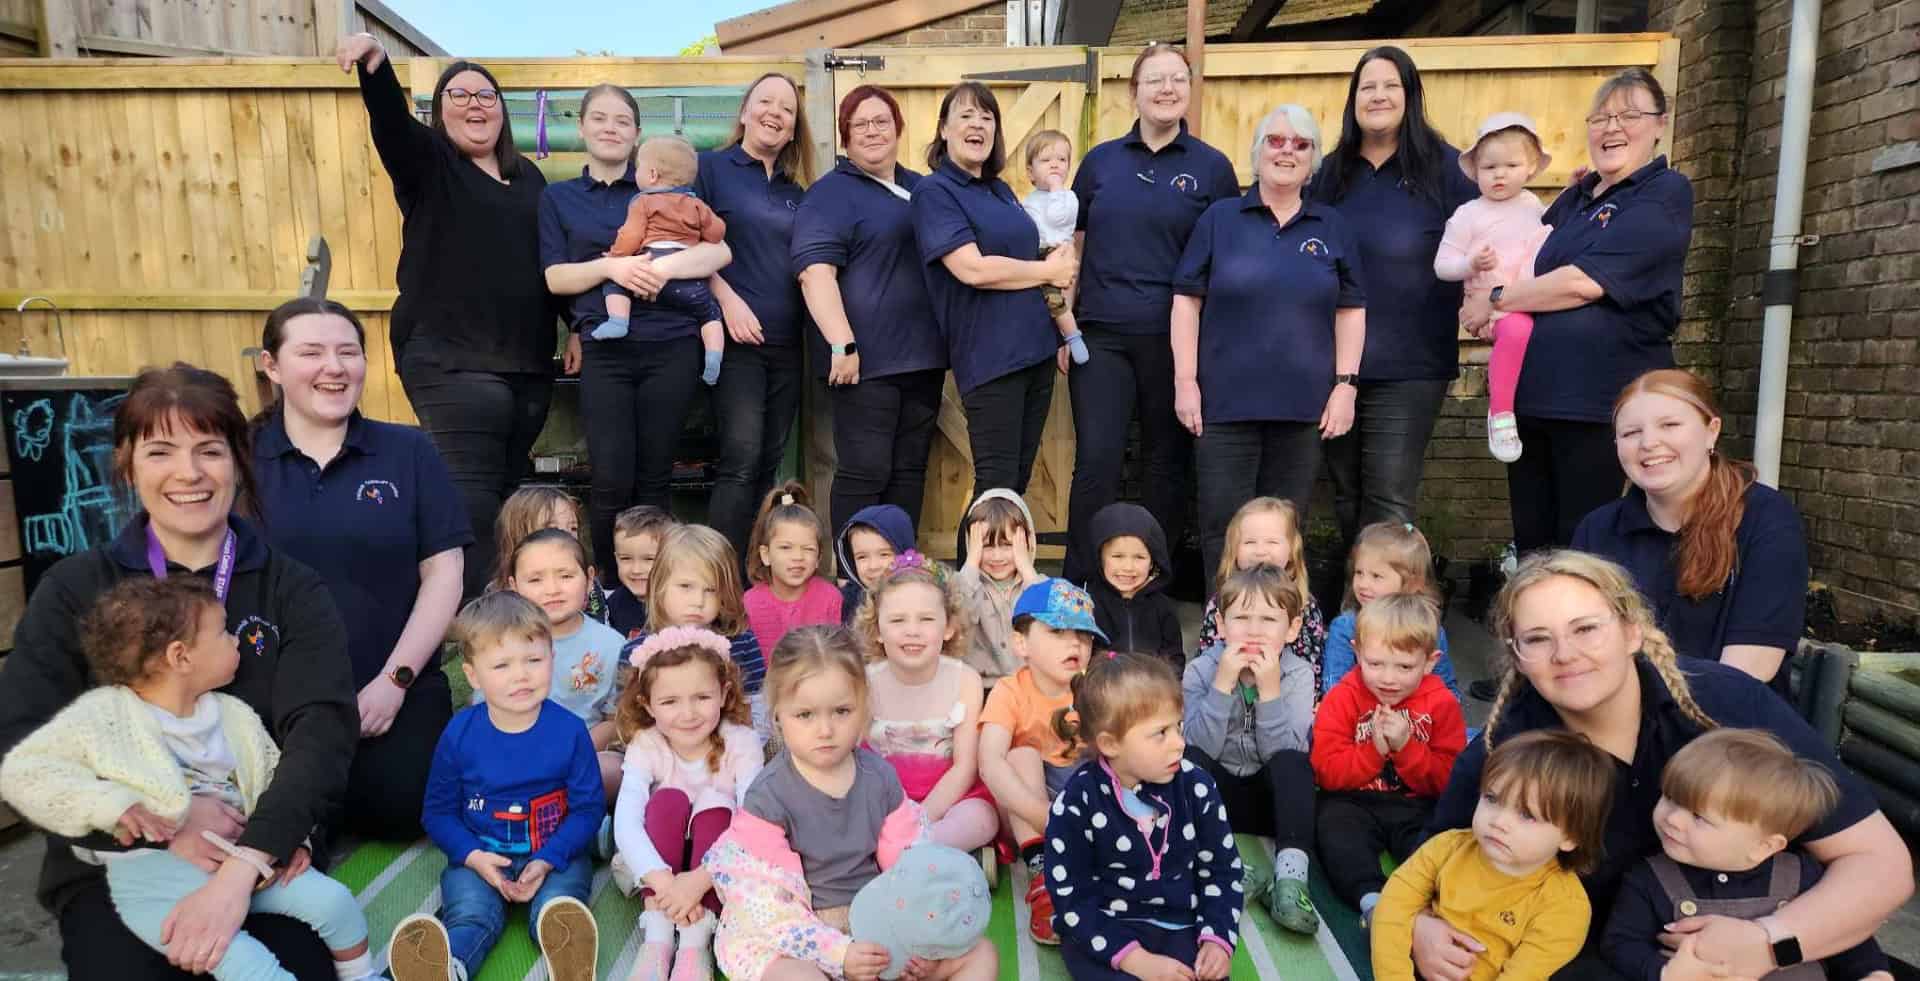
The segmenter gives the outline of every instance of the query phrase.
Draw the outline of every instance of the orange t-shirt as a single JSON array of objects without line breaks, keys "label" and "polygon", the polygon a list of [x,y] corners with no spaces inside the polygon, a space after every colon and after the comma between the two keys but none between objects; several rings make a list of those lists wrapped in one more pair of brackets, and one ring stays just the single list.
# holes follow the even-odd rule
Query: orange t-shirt
[{"label": "orange t-shirt", "polygon": [[997,682],[988,696],[979,718],[981,725],[996,724],[1012,733],[1011,747],[1033,747],[1044,761],[1055,766],[1071,766],[1077,761],[1077,752],[1054,731],[1053,720],[1056,711],[1072,706],[1072,691],[1064,691],[1058,696],[1048,696],[1039,690],[1030,668],[1022,667],[1018,672]]}]

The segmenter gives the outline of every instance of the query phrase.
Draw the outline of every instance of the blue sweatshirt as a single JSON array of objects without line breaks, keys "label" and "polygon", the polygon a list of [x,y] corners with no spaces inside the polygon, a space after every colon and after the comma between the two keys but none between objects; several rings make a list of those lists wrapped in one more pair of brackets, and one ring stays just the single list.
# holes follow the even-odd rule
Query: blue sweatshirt
[{"label": "blue sweatshirt", "polygon": [[[1322,664],[1322,696],[1331,691],[1357,664],[1354,642],[1357,617],[1355,611],[1345,611],[1328,626]],[[1441,656],[1433,671],[1458,701],[1462,698],[1448,652],[1448,640],[1443,626],[1436,637]]]},{"label": "blue sweatshirt", "polygon": [[544,860],[555,868],[564,868],[588,848],[606,811],[598,759],[584,722],[556,703],[545,701],[534,724],[524,732],[506,734],[493,725],[484,703],[461,711],[449,722],[437,745],[425,793],[422,822],[431,840],[446,853],[451,866],[461,866],[476,849],[517,859]]}]

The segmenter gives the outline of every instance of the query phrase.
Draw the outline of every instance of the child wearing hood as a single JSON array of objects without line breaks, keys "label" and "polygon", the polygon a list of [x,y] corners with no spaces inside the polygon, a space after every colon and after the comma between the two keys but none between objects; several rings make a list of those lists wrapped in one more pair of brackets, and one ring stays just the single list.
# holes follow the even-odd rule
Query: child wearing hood
[{"label": "child wearing hood", "polygon": [[1036,539],[1032,514],[1022,498],[1012,490],[997,488],[982,492],[963,520],[963,535],[968,547],[961,569],[954,577],[953,588],[959,597],[972,641],[960,659],[978,672],[989,688],[999,679],[1014,674],[1024,665],[1012,646],[1012,610],[1023,588],[1046,579],[1035,570]]},{"label": "child wearing hood", "polygon": [[1099,576],[1086,587],[1093,600],[1096,621],[1116,651],[1152,654],[1168,662],[1178,670],[1184,666],[1184,640],[1174,600],[1163,592],[1172,572],[1164,532],[1152,514],[1139,504],[1112,503],[1095,514],[1090,523],[1091,538],[1097,545],[1100,564]]},{"label": "child wearing hood", "polygon": [[848,576],[839,586],[842,598],[842,624],[850,625],[865,599],[868,590],[889,571],[895,558],[915,548],[916,536],[911,518],[905,510],[894,504],[869,505],[856,511],[841,529],[835,546],[840,568]]}]

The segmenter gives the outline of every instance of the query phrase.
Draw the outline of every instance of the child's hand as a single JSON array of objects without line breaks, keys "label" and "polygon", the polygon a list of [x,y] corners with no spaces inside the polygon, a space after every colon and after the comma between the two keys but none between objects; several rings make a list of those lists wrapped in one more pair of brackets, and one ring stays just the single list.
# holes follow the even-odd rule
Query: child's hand
[{"label": "child's hand", "polygon": [[510,891],[505,894],[511,900],[517,902],[527,902],[532,901],[552,867],[546,860],[536,859],[527,863],[518,879],[509,884]]},{"label": "child's hand", "polygon": [[1069,241],[1054,248],[1042,262],[1045,268],[1045,274],[1047,283],[1063,290],[1071,289],[1077,275],[1078,263],[1077,254]]},{"label": "child's hand", "polygon": [[1213,682],[1213,687],[1224,694],[1232,694],[1238,684],[1243,671],[1249,669],[1254,653],[1243,647],[1229,647],[1223,651]]},{"label": "child's hand", "polygon": [[1374,729],[1384,740],[1390,752],[1396,752],[1405,746],[1411,735],[1411,727],[1408,718],[1396,710],[1382,706],[1375,709],[1374,716]]},{"label": "child's hand", "polygon": [[469,853],[464,863],[466,867],[478,874],[487,884],[509,900],[513,900],[513,894],[509,891],[510,883],[506,878],[504,870],[511,864],[511,860],[504,856],[493,853],[476,850]]},{"label": "child's hand", "polygon": [[1143,947],[1136,947],[1121,960],[1118,966],[1121,970],[1145,981],[1196,981],[1195,971],[1186,965],[1169,957],[1151,953]]},{"label": "child's hand", "polygon": [[1370,741],[1376,751],[1382,756],[1390,756],[1393,751],[1390,744],[1386,739],[1381,724],[1381,716],[1387,714],[1382,710],[1376,709],[1372,723]]},{"label": "child's hand", "polygon": [[1276,651],[1271,653],[1258,653],[1249,659],[1249,667],[1253,673],[1254,685],[1261,701],[1271,701],[1279,697],[1283,675],[1281,667],[1283,652]]},{"label": "child's hand", "polygon": [[1037,549],[1031,529],[1023,525],[1013,529],[1012,539],[1015,567],[1021,578],[1024,585],[1031,585],[1042,578],[1036,571],[1034,561]]},{"label": "child's hand", "polygon": [[884,946],[868,942],[854,942],[848,947],[843,964],[843,973],[848,981],[874,981],[890,962],[890,954]]},{"label": "child's hand", "polygon": [[693,872],[684,872],[673,876],[667,888],[656,893],[660,901],[660,910],[678,925],[689,925],[698,918],[703,908],[701,904],[709,885],[705,877]]},{"label": "child's hand", "polygon": [[653,904],[653,908],[662,908],[661,902],[667,890],[671,888],[675,880],[675,875],[669,869],[661,868],[648,873],[640,878],[640,884],[652,893],[648,901]]},{"label": "child's hand", "polygon": [[1701,959],[1695,950],[1697,938],[1689,934],[1661,970],[1661,981],[1753,981],[1734,975],[1725,965],[1712,965]]},{"label": "child's hand", "polygon": [[1499,259],[1497,254],[1490,244],[1483,244],[1479,249],[1475,251],[1471,259],[1473,269],[1478,272],[1490,271],[1497,267]]},{"label": "child's hand", "polygon": [[273,884],[284,886],[300,876],[311,868],[311,851],[304,845],[299,847],[293,852],[285,866],[275,879]]},{"label": "child's hand", "polygon": [[967,527],[967,553],[963,562],[963,568],[977,571],[981,555],[984,550],[987,531],[987,523],[983,520],[975,520]]},{"label": "child's hand", "polygon": [[114,836],[121,845],[132,845],[137,839],[155,843],[164,843],[170,841],[175,832],[174,826],[150,812],[141,804],[136,803],[128,808],[119,819],[114,830]]},{"label": "child's hand", "polygon": [[1232,956],[1216,943],[1202,943],[1195,964],[1194,972],[1198,981],[1220,981],[1228,977],[1231,968]]}]

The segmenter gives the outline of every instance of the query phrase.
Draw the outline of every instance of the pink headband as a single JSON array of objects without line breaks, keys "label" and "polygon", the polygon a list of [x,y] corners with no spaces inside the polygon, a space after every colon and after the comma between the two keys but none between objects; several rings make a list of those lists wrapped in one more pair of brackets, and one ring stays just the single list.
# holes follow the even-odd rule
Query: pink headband
[{"label": "pink headband", "polygon": [[636,669],[642,668],[649,658],[665,651],[689,646],[702,648],[712,652],[724,659],[730,657],[730,644],[726,639],[706,628],[691,626],[673,626],[649,635],[629,656],[629,664]]}]

